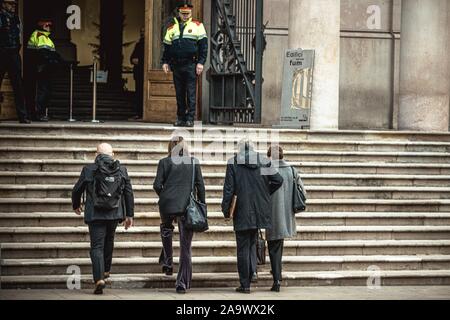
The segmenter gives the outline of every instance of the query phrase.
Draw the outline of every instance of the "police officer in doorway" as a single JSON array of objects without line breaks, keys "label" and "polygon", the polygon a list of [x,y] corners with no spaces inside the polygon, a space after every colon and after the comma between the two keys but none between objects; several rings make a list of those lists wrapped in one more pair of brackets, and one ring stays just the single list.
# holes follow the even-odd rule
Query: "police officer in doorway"
[{"label": "police officer in doorway", "polygon": [[52,25],[51,19],[45,18],[39,19],[37,28],[30,37],[27,48],[30,50],[33,62],[34,72],[37,84],[36,87],[36,97],[35,115],[36,121],[43,122],[48,122],[47,108],[51,93],[51,85],[52,75],[57,65],[63,63],[61,56],[56,51],[55,45],[50,37]]},{"label": "police officer in doorway", "polygon": [[0,88],[5,74],[8,73],[14,93],[17,115],[20,123],[30,123],[24,100],[24,92],[22,76],[22,61],[20,56],[21,42],[21,22],[16,12],[17,8],[17,0],[0,0],[0,84]]},{"label": "police officer in doorway", "polygon": [[177,119],[174,126],[182,126],[193,127],[195,118],[196,108],[196,84],[197,76],[201,75],[207,58],[208,44],[206,31],[202,23],[192,19],[192,4],[184,3],[178,6],[178,17],[173,19],[173,24],[169,26],[164,38],[164,51],[162,59],[163,69],[165,73],[169,73],[170,68],[173,72],[173,78],[176,91],[177,105]]}]

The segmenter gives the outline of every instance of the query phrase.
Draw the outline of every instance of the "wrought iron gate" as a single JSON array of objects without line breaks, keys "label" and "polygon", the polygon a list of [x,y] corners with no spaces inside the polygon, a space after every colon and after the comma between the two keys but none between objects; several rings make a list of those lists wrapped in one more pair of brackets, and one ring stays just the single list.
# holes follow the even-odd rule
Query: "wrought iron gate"
[{"label": "wrought iron gate", "polygon": [[262,63],[263,52],[265,48],[264,32],[262,20],[263,10],[263,0],[212,0],[211,52],[210,89],[210,101],[209,122],[214,123],[261,123]]}]

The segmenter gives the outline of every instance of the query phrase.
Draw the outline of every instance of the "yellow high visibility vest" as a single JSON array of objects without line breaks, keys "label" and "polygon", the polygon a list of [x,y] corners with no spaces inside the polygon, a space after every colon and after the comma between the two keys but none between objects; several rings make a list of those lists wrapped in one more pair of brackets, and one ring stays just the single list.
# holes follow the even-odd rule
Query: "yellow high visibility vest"
[{"label": "yellow high visibility vest", "polygon": [[27,48],[30,49],[47,49],[52,51],[56,51],[53,41],[49,38],[50,32],[39,30],[35,30],[37,31],[34,31],[30,38],[28,42]]},{"label": "yellow high visibility vest", "polygon": [[[207,37],[206,31],[204,26],[201,22],[194,20],[191,17],[186,23],[183,33],[183,38],[189,39],[197,41]],[[178,19],[174,18],[174,24],[168,28],[163,42],[168,45],[172,45],[172,42],[180,38],[180,27]]]}]

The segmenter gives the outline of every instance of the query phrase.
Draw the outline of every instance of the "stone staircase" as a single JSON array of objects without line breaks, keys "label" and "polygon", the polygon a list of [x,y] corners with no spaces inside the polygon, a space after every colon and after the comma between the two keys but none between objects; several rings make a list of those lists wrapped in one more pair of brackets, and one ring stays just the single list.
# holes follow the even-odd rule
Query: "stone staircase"
[{"label": "stone staircase", "polygon": [[[234,286],[238,285],[234,235],[231,224],[223,220],[220,207],[226,158],[230,157],[236,143],[245,131],[260,135],[259,142],[270,141],[272,133],[276,133],[285,150],[285,157],[298,167],[309,194],[308,211],[297,215],[297,238],[286,241],[284,253],[284,285],[364,285],[374,277],[381,277],[381,285],[448,285],[450,281],[450,134],[438,133],[345,131],[329,132],[274,130],[265,137],[263,129],[236,128],[232,135],[225,137],[220,133],[232,128],[205,127],[203,141],[190,128],[185,134],[192,143],[191,151],[202,160],[202,168],[207,190],[210,231],[194,235],[193,250],[194,286]],[[87,228],[81,218],[72,213],[70,201],[71,190],[83,166],[93,161],[97,142],[111,142],[117,156],[128,168],[136,196],[136,212],[135,227],[127,231],[120,226],[117,231],[111,286],[116,287],[173,287],[175,277],[164,276],[158,263],[161,248],[157,199],[152,187],[158,160],[166,154],[167,142],[174,129],[169,126],[113,123],[96,125],[88,124],[34,124],[27,126],[5,123],[0,126],[0,197],[1,288],[65,288],[70,265],[80,266],[84,286],[90,286],[92,282]],[[271,285],[270,265],[259,266],[259,286]],[[179,249],[177,234],[174,243],[176,256]]]},{"label": "stone staircase", "polygon": [[[122,84],[98,83],[97,88],[97,114],[96,118],[99,120],[117,121],[126,120],[134,115],[134,111],[133,106],[134,96],[132,92],[125,92],[122,87]],[[91,80],[91,66],[82,66],[74,68],[73,109],[73,117],[78,120],[92,120],[92,110],[93,92]],[[51,119],[66,120],[69,118],[70,77],[69,69],[62,68],[54,74],[51,98],[49,102],[49,115]]]}]

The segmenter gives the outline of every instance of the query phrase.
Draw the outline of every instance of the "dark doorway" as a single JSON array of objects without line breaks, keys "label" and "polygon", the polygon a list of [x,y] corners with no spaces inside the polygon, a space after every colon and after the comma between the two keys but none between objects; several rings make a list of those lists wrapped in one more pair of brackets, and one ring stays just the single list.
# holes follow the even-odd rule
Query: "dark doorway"
[{"label": "dark doorway", "polygon": [[100,48],[99,52],[101,68],[109,72],[108,76],[110,81],[118,84],[122,82],[122,72],[123,56],[122,52],[124,20],[124,5],[123,0],[100,0]]}]

